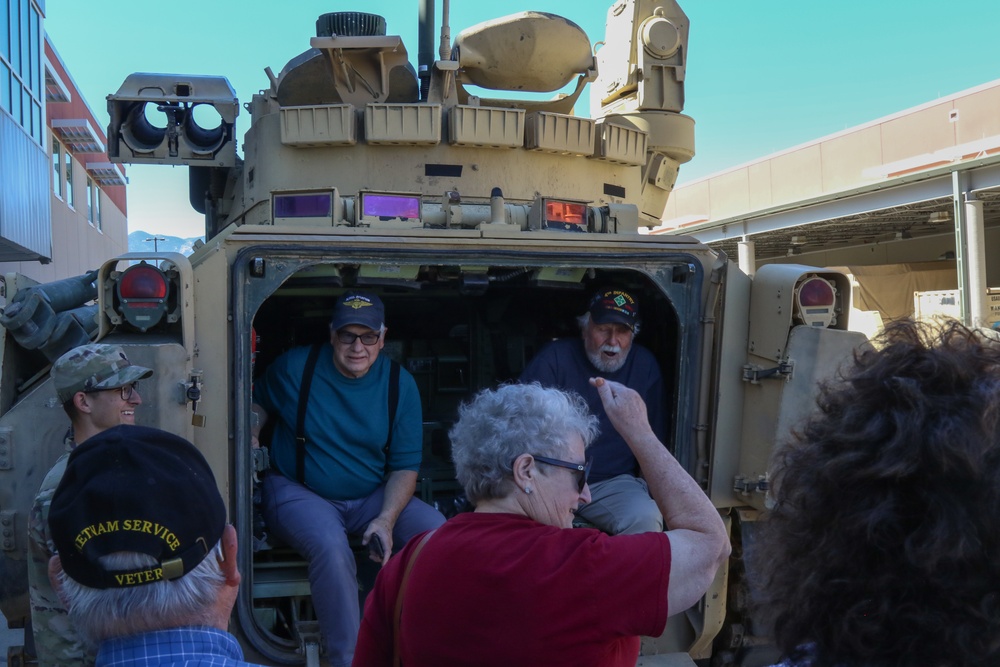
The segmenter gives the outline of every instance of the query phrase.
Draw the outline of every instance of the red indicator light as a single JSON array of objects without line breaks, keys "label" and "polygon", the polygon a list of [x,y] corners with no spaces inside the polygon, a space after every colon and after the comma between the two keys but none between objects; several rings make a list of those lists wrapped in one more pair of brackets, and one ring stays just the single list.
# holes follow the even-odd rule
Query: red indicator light
[{"label": "red indicator light", "polygon": [[166,298],[167,292],[167,281],[165,276],[157,269],[147,264],[140,264],[127,269],[122,275],[119,287],[119,294],[124,299],[152,299],[161,300]]},{"label": "red indicator light", "polygon": [[585,227],[587,222],[587,205],[582,203],[555,201],[549,200],[545,202],[545,217],[547,223],[555,223]]},{"label": "red indicator light", "polygon": [[832,307],[835,303],[835,293],[833,287],[824,279],[817,277],[812,277],[807,280],[799,287],[798,294],[798,300],[800,305],[805,308],[820,307]]},{"label": "red indicator light", "polygon": [[118,315],[131,325],[142,331],[146,331],[158,324],[167,313],[170,290],[167,276],[154,266],[143,262],[127,269],[118,277],[117,294],[114,308]]}]

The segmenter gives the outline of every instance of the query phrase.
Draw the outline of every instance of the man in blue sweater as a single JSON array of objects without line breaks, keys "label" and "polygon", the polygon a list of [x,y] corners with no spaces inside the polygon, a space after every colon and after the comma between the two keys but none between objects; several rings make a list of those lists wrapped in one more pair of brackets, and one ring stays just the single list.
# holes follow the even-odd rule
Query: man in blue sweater
[{"label": "man in blue sweater", "polygon": [[323,633],[327,659],[332,667],[351,665],[360,619],[354,556],[348,542],[349,535],[362,535],[362,542],[370,547],[373,559],[383,563],[414,535],[441,526],[445,517],[413,496],[422,454],[422,418],[420,398],[413,376],[380,353],[385,343],[384,306],[377,295],[350,291],[337,300],[330,326],[330,343],[292,349],[275,360],[254,384],[254,410],[259,416],[254,437],[269,417],[275,420],[270,446],[272,467],[263,481],[263,515],[273,533],[308,559],[313,604]]},{"label": "man in blue sweater", "polygon": [[638,392],[646,404],[650,424],[660,442],[667,442],[664,415],[663,381],[656,359],[648,349],[633,343],[640,326],[638,302],[628,292],[614,288],[599,290],[591,299],[587,312],[578,318],[582,335],[580,339],[563,339],[547,345],[527,365],[520,378],[521,383],[538,382],[544,386],[576,391],[586,400],[592,414],[599,418],[600,433],[587,451],[593,462],[590,477],[592,501],[578,510],[576,515],[610,534],[630,534],[664,530],[662,517],[650,495],[645,481],[638,476],[638,464],[629,447],[610,422],[597,392],[588,382],[591,377],[599,376],[625,385]]}]

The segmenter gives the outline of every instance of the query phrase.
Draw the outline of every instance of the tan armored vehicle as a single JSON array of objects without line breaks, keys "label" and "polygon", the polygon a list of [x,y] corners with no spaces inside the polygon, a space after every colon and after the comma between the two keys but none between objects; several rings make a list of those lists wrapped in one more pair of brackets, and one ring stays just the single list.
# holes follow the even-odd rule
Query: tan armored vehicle
[{"label": "tan armored vehicle", "polygon": [[[618,0],[609,8],[604,43],[598,49],[574,22],[549,14],[524,12],[462,30],[452,42],[445,25],[436,58],[433,3],[424,2],[418,67],[377,15],[330,13],[317,20],[318,33],[245,105],[251,120],[238,157],[234,129],[241,106],[225,78],[134,73],[110,98],[109,152],[117,162],[189,166],[192,205],[205,214],[206,240],[191,256],[137,252],[117,257],[73,283],[29,288],[10,277],[0,381],[1,610],[14,625],[29,617],[24,573],[26,513],[41,479],[61,451],[66,422],[48,379],[47,364],[64,350],[91,337],[123,345],[133,362],[157,369],[155,385],[143,388],[142,422],[181,434],[195,442],[215,468],[240,538],[242,588],[231,625],[253,662],[318,665],[318,645],[305,562],[295,553],[271,544],[254,505],[255,475],[268,465],[264,453],[250,448],[252,382],[281,351],[324,338],[333,302],[344,290],[358,285],[381,294],[392,334],[386,350],[416,377],[424,409],[424,456],[418,492],[448,515],[462,504],[450,460],[447,432],[459,404],[479,389],[514,379],[543,342],[579,335],[572,323],[596,288],[613,283],[638,295],[644,313],[640,342],[654,352],[669,388],[664,410],[670,423],[669,448],[711,497],[733,533],[734,557],[699,606],[670,620],[664,636],[643,641],[643,664],[753,664],[765,639],[747,610],[740,542],[749,538],[766,497],[768,460],[775,442],[809,407],[816,385],[860,339],[846,330],[850,288],[844,275],[803,266],[767,265],[751,280],[725,258],[693,238],[638,233],[659,223],[680,166],[694,155],[694,120],[682,114],[688,31],[687,17],[672,0]],[[203,128],[193,118],[196,108],[216,110],[218,126]],[[591,118],[572,115],[583,92],[590,93]],[[361,569],[363,588],[375,573]],[[72,310],[96,297],[90,310]]]}]

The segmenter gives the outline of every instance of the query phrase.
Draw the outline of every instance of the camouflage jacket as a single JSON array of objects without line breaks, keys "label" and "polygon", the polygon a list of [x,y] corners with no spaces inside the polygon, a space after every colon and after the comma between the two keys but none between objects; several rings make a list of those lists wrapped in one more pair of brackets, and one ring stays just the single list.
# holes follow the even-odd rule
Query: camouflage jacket
[{"label": "camouflage jacket", "polygon": [[48,575],[48,563],[54,552],[48,529],[48,513],[53,495],[65,471],[68,453],[59,458],[43,480],[28,517],[28,576],[31,617],[38,667],[88,667],[94,664],[94,656],[90,647],[77,633],[69,621],[68,612],[49,582]]}]

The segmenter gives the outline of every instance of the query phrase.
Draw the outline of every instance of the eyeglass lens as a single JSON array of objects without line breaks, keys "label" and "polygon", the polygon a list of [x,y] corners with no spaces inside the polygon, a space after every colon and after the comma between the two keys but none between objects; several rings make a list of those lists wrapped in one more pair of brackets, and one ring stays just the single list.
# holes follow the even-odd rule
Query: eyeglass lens
[{"label": "eyeglass lens", "polygon": [[137,388],[138,381],[125,385],[120,388],[121,396],[122,400],[127,401],[132,397],[133,393]]},{"label": "eyeglass lens", "polygon": [[583,464],[569,462],[536,455],[532,455],[535,460],[547,464],[569,469],[575,472],[578,476],[578,490],[581,494],[587,483],[592,462],[589,457]]}]

